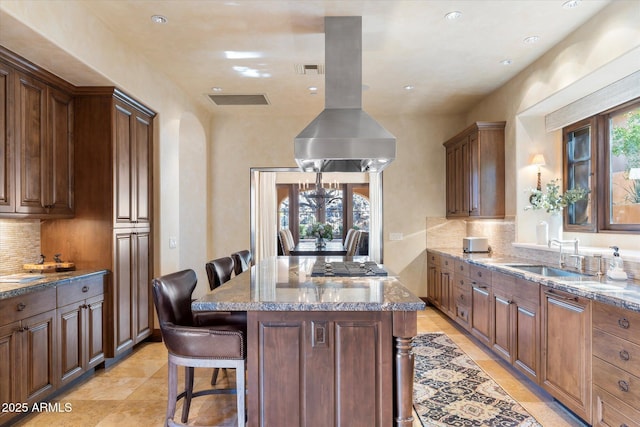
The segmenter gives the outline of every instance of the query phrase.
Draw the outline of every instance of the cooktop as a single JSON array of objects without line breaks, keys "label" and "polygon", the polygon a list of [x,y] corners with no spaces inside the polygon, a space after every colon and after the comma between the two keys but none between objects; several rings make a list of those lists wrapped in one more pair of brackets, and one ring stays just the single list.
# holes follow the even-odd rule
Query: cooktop
[{"label": "cooktop", "polygon": [[353,261],[337,262],[328,262],[316,261],[313,266],[311,276],[318,277],[352,277],[375,276],[388,276],[387,272],[383,267],[372,261],[358,262]]}]

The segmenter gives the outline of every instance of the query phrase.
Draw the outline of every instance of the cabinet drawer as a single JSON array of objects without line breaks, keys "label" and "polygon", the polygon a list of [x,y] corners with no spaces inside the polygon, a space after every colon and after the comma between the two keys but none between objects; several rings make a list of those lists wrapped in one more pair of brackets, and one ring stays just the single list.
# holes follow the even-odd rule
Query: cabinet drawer
[{"label": "cabinet drawer", "polygon": [[620,426],[635,427],[640,427],[640,411],[633,409],[621,401],[597,386],[593,388],[593,427],[616,427]]},{"label": "cabinet drawer", "polygon": [[479,283],[482,282],[487,283],[491,283],[492,279],[492,271],[483,267],[475,265],[470,265],[470,272],[469,277],[473,280]]},{"label": "cabinet drawer", "polygon": [[449,270],[453,270],[454,268],[454,259],[449,257],[444,257],[443,255],[440,262],[441,268]]},{"label": "cabinet drawer", "polygon": [[598,385],[602,389],[636,409],[640,408],[640,378],[634,376],[596,357],[592,357],[592,361],[593,383]]},{"label": "cabinet drawer", "polygon": [[593,311],[593,324],[602,330],[640,345],[640,313],[634,312],[610,305],[601,303],[595,303]]},{"label": "cabinet drawer", "polygon": [[640,377],[640,346],[632,343],[628,341],[602,331],[594,327],[593,332],[593,354],[603,360],[636,376]]},{"label": "cabinet drawer", "polygon": [[56,289],[52,287],[44,290],[2,300],[0,300],[0,325],[2,325],[27,318],[56,308]]},{"label": "cabinet drawer", "polygon": [[95,276],[79,280],[57,287],[57,304],[60,307],[92,297],[104,293],[104,276],[102,275]]},{"label": "cabinet drawer", "polygon": [[456,316],[458,320],[458,323],[460,323],[464,325],[464,326],[468,326],[469,320],[469,310],[468,306],[464,305],[456,305]]},{"label": "cabinet drawer", "polygon": [[466,286],[456,286],[456,291],[455,300],[457,305],[467,306],[467,307],[471,305],[471,288]]},{"label": "cabinet drawer", "polygon": [[431,264],[439,267],[441,258],[440,255],[433,253],[429,252],[427,256],[428,258],[428,264]]},{"label": "cabinet drawer", "polygon": [[515,297],[520,300],[524,300],[538,304],[540,300],[540,287],[539,283],[517,278],[514,291]]},{"label": "cabinet drawer", "polygon": [[497,272],[493,272],[492,277],[492,285],[493,289],[497,290],[510,295],[512,294],[515,287],[516,278],[512,276]]},{"label": "cabinet drawer", "polygon": [[456,260],[455,263],[455,273],[460,274],[468,277],[469,275],[470,264],[464,261]]}]

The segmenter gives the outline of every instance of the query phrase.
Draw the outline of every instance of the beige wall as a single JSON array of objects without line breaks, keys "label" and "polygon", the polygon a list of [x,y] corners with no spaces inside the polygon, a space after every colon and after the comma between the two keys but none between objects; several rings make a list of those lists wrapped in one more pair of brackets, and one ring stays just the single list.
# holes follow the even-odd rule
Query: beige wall
[{"label": "beige wall", "polygon": [[[528,203],[528,189],[536,186],[536,168],[528,164],[533,154],[543,152],[548,164],[542,168],[543,185],[550,179],[562,177],[562,137],[560,131],[547,133],[545,129],[544,116],[615,81],[640,69],[640,8],[637,1],[614,1],[595,17],[544,55],[532,65],[470,110],[467,118],[469,122],[477,120],[506,120],[506,215],[516,215],[516,241],[521,242],[535,242],[535,224],[546,217],[545,213],[523,210]],[[605,248],[614,243],[624,249],[638,249],[637,236],[616,234],[565,233],[565,238],[578,237],[583,244]]]},{"label": "beige wall", "polygon": [[[384,202],[383,206],[384,224],[384,263],[393,271],[401,275],[401,279],[410,288],[422,296],[424,254],[426,238],[425,216],[442,216],[445,210],[444,149],[442,142],[465,126],[461,117],[433,116],[429,117],[395,116],[374,117],[397,138],[397,158],[383,173]],[[209,184],[211,189],[210,206],[209,254],[212,259],[250,246],[249,211],[250,167],[296,167],[293,155],[293,138],[315,117],[269,117],[253,116],[249,117],[228,117],[213,119],[211,128],[212,142]],[[403,233],[403,241],[388,241],[389,233]]]}]

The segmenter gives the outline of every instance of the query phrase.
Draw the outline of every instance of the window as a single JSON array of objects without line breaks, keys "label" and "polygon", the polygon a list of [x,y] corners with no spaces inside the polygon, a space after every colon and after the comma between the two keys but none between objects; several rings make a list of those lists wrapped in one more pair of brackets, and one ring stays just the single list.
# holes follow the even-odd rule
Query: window
[{"label": "window", "polygon": [[632,102],[615,108],[569,126],[563,129],[563,143],[564,177],[565,189],[584,188],[590,190],[589,198],[569,206],[565,212],[565,227],[567,231],[595,232],[599,231],[640,232],[640,100],[636,99]]}]

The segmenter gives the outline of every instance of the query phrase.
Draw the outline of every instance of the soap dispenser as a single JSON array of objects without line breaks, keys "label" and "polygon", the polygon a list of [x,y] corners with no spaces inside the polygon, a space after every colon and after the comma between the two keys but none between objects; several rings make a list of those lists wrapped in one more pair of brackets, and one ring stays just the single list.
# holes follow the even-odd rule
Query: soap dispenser
[{"label": "soap dispenser", "polygon": [[616,280],[627,280],[627,275],[623,268],[623,261],[619,253],[619,248],[616,246],[609,247],[614,250],[613,257],[606,275],[611,279]]}]

